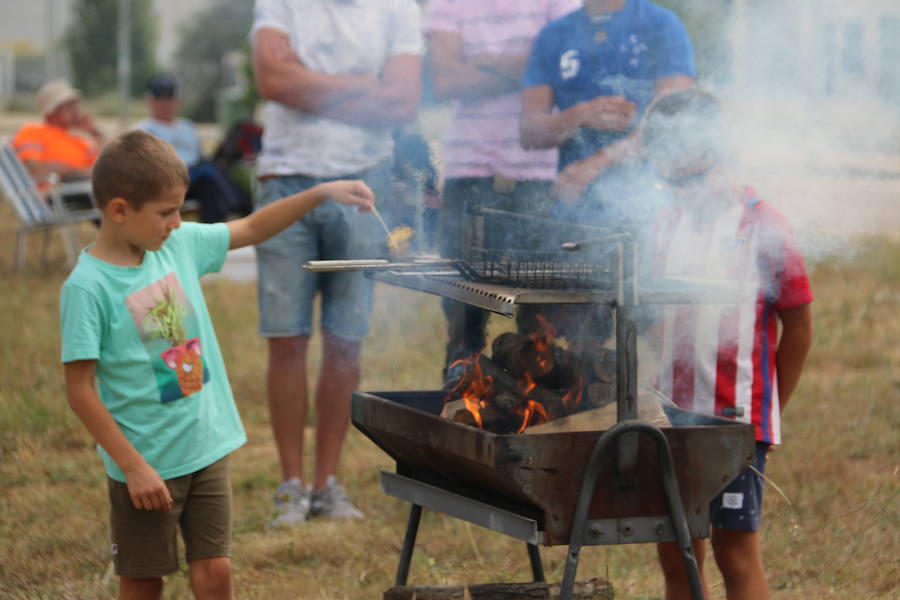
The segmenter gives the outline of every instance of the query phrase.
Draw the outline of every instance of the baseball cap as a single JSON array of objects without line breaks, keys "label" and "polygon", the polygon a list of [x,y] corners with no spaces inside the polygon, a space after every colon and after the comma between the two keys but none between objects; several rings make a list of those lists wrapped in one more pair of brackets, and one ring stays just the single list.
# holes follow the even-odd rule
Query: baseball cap
[{"label": "baseball cap", "polygon": [[152,77],[147,84],[147,92],[155,98],[171,98],[176,96],[177,88],[177,84],[173,78],[164,74],[159,74]]},{"label": "baseball cap", "polygon": [[80,91],[76,89],[65,79],[54,79],[45,83],[39,90],[36,96],[38,107],[43,117],[52,113],[60,106],[69,101],[80,98]]}]

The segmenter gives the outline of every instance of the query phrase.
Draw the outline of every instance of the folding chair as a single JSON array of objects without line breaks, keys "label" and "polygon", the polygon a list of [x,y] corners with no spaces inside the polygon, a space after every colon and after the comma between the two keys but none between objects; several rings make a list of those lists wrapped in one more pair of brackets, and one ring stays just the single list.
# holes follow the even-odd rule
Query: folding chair
[{"label": "folding chair", "polygon": [[43,196],[13,148],[6,142],[0,146],[0,190],[5,198],[13,205],[20,221],[20,226],[17,233],[14,268],[19,269],[24,262],[27,251],[27,234],[34,232],[44,232],[42,243],[42,264],[45,260],[48,235],[54,229],[59,229],[67,255],[67,262],[70,267],[74,265],[80,245],[76,225],[81,222],[100,219],[100,212],[95,208],[74,210],[67,207],[63,200],[64,196],[78,194],[90,194],[90,182],[58,183],[52,186],[49,195],[49,202]]}]

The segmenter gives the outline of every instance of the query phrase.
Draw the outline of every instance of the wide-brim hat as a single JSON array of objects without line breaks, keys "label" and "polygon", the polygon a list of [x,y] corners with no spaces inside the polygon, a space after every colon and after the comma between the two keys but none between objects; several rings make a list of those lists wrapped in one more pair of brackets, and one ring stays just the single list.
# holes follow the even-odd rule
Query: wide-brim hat
[{"label": "wide-brim hat", "polygon": [[80,98],[80,91],[75,88],[65,79],[55,79],[45,83],[40,89],[37,94],[37,103],[42,116],[46,116],[52,113],[60,106],[72,100]]}]

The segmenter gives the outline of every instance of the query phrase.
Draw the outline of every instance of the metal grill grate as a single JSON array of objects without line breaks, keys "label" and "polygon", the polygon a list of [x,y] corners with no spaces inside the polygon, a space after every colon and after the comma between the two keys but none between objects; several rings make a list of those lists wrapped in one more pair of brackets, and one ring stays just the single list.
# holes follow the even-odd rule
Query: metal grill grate
[{"label": "metal grill grate", "polygon": [[471,249],[466,261],[467,271],[464,275],[468,278],[487,283],[497,283],[526,288],[553,289],[608,288],[614,285],[615,272],[608,263],[603,264],[592,260],[581,260],[569,253],[540,252],[501,250]]},{"label": "metal grill grate", "polygon": [[617,263],[614,243],[596,245],[583,252],[569,252],[561,250],[562,243],[581,238],[604,238],[618,233],[607,229],[488,208],[480,207],[467,213],[466,238],[461,274],[471,281],[537,289],[609,289],[616,285]]}]

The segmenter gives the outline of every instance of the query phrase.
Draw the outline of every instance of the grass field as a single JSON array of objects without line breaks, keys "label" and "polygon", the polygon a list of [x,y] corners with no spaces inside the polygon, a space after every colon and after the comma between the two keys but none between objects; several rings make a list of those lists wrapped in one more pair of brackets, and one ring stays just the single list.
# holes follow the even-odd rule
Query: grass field
[{"label": "grass field", "polygon": [[[769,477],[783,490],[785,498],[768,488],[764,526],[764,554],[775,598],[782,600],[900,598],[900,320],[900,242],[894,238],[860,239],[851,258],[831,258],[814,267],[816,339],[804,378],[785,418],[785,445],[770,457]],[[86,432],[67,407],[58,357],[57,294],[64,277],[60,247],[54,238],[50,248],[51,268],[43,269],[33,260],[25,272],[9,273],[13,237],[7,228],[0,242],[0,565],[0,599],[96,599],[113,597],[116,587],[108,551],[104,478],[100,461]],[[379,492],[377,469],[393,467],[387,457],[357,432],[350,431],[340,476],[369,518],[359,524],[314,521],[294,532],[265,533],[271,493],[278,482],[275,453],[268,427],[263,384],[265,347],[256,334],[255,284],[215,280],[205,289],[250,441],[231,460],[235,500],[234,565],[240,599],[377,599],[393,582],[408,506]],[[389,288],[378,288],[372,334],[365,344],[363,389],[430,389],[437,386],[444,332],[437,298]],[[523,543],[426,511],[412,565],[410,583],[423,584],[528,580],[529,570]],[[620,599],[659,599],[661,582],[651,545],[587,548],[582,554],[579,577],[609,576]],[[565,548],[542,549],[548,579],[561,579]],[[167,579],[166,598],[189,598],[186,578],[180,573]],[[724,598],[720,577],[709,564],[714,599]],[[16,226],[7,206],[0,204],[0,220],[6,228]]]}]

